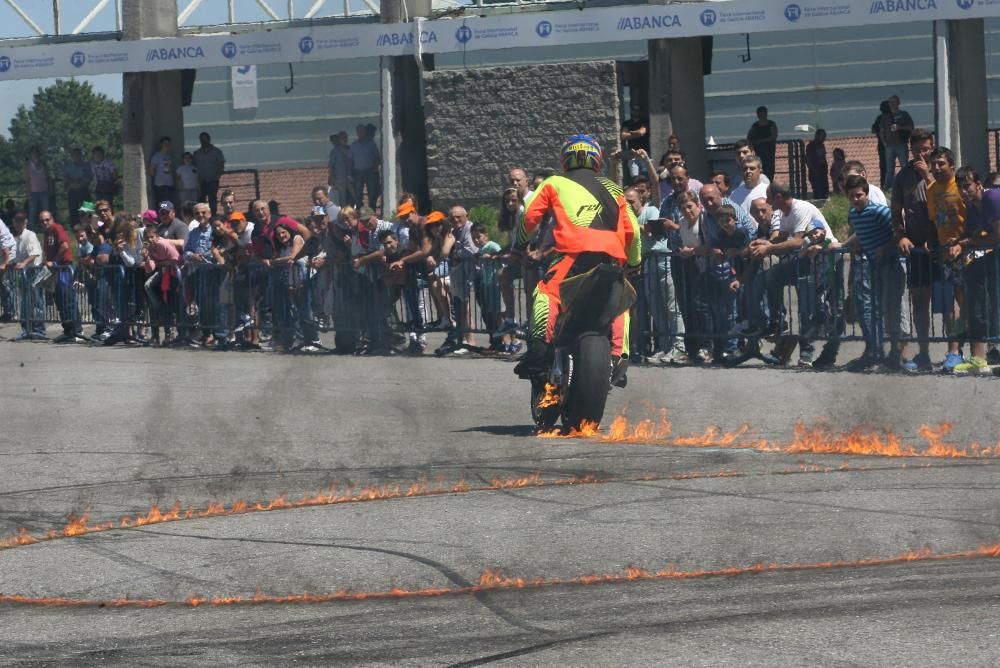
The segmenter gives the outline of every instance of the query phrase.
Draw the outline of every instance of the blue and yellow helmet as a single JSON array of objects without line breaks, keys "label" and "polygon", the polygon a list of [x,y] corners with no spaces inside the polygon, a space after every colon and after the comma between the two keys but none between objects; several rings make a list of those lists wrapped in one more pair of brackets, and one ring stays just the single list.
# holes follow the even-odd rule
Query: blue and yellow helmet
[{"label": "blue and yellow helmet", "polygon": [[603,164],[603,152],[596,138],[588,134],[577,134],[568,138],[561,148],[560,162],[563,170],[568,171],[575,169],[587,168],[597,172],[601,171]]}]

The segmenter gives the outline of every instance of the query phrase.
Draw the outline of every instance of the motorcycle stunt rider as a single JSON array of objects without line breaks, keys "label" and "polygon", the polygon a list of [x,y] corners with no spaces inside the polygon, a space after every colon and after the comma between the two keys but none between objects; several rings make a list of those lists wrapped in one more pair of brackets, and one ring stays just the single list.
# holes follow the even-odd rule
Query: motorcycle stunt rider
[{"label": "motorcycle stunt rider", "polygon": [[[533,302],[533,319],[527,352],[514,370],[520,378],[537,380],[545,373],[547,355],[560,309],[560,286],[567,277],[585,272],[610,259],[634,269],[641,264],[641,235],[635,214],[625,200],[622,188],[612,181],[597,175],[603,167],[603,152],[597,140],[589,134],[575,134],[562,145],[560,161],[564,174],[548,177],[526,202],[524,215],[517,227],[514,248],[522,252],[548,213],[554,218],[553,234],[555,255],[547,271],[536,287]],[[612,383],[624,387],[629,349],[628,332],[628,311],[615,318],[612,328],[611,350],[614,362]]]}]

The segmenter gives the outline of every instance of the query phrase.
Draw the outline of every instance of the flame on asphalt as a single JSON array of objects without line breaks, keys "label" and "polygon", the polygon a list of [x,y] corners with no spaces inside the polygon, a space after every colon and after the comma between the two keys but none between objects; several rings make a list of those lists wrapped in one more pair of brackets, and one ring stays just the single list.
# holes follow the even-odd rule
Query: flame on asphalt
[{"label": "flame on asphalt", "polygon": [[[407,485],[364,486],[356,492],[348,490],[340,494],[333,490],[289,500],[283,494],[264,502],[235,501],[229,504],[213,501],[200,510],[190,507],[183,510],[179,501],[165,511],[155,504],[144,514],[124,517],[117,520],[90,524],[90,513],[68,514],[66,524],[58,529],[51,529],[43,535],[33,535],[23,526],[12,536],[0,539],[0,550],[58,539],[122,529],[128,529],[169,522],[320,506],[476,492],[618,483],[677,481],[697,479],[749,477],[767,475],[790,475],[802,473],[819,473],[885,470],[873,467],[852,467],[846,462],[838,467],[802,464],[796,467],[754,473],[730,469],[715,471],[689,471],[665,474],[646,474],[633,477],[600,477],[592,475],[572,476],[561,478],[544,478],[540,472],[516,478],[494,478],[488,484],[474,487],[462,480],[449,486],[439,479],[433,487],[426,479]],[[909,468],[905,465],[893,468]]]},{"label": "flame on asphalt", "polygon": [[345,590],[329,593],[303,593],[284,595],[269,595],[259,591],[252,595],[210,596],[193,595],[183,600],[152,598],[87,599],[62,597],[35,597],[0,593],[0,604],[37,606],[68,607],[154,608],[171,605],[193,608],[206,606],[217,607],[245,605],[326,603],[333,602],[436,597],[568,586],[587,586],[636,582],[746,576],[756,574],[884,566],[908,563],[990,558],[1000,557],[1000,543],[993,543],[971,550],[947,553],[935,553],[929,548],[907,551],[892,557],[812,562],[770,563],[759,562],[750,565],[698,570],[682,570],[672,565],[657,571],[631,566],[620,572],[598,573],[565,578],[522,577],[510,576],[500,569],[487,569],[483,571],[477,584],[460,587],[435,587],[412,589],[397,587],[382,591],[360,592]]},{"label": "flame on asphalt", "polygon": [[1000,457],[1000,442],[993,446],[984,446],[977,442],[964,446],[946,442],[945,438],[952,428],[952,423],[941,423],[936,426],[922,425],[917,432],[926,445],[920,446],[905,442],[904,438],[889,430],[860,427],[838,433],[821,421],[811,426],[799,421],[795,426],[792,438],[789,442],[773,441],[751,437],[751,426],[745,424],[732,431],[725,431],[715,426],[709,426],[702,433],[689,436],[675,436],[666,409],[660,409],[658,420],[648,419],[632,422],[622,414],[614,418],[607,431],[601,431],[597,423],[585,422],[578,428],[565,433],[558,429],[537,434],[542,439],[588,439],[606,443],[747,449],[788,454],[827,454],[892,457],[980,458]]}]

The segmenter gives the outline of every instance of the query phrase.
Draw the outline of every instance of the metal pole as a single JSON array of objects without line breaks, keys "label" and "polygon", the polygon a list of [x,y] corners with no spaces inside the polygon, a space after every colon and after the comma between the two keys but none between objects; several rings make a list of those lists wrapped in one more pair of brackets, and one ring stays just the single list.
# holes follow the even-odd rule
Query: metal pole
[{"label": "metal pole", "polygon": [[960,146],[949,146],[952,142],[952,126],[951,101],[949,81],[950,73],[948,51],[948,26],[944,20],[934,21],[935,88],[936,145],[947,146],[957,153]]},{"label": "metal pole", "polygon": [[56,35],[61,35],[61,20],[60,15],[61,13],[60,0],[53,0],[54,33]]},{"label": "metal pole", "polygon": [[382,202],[383,218],[387,217],[390,211],[395,209],[397,194],[397,157],[395,136],[393,130],[394,120],[393,116],[392,57],[382,56],[380,62],[382,149],[382,160],[383,182]]},{"label": "metal pole", "polygon": [[[381,106],[383,191],[382,195],[383,207],[383,217],[387,216],[390,211],[395,209],[398,189],[397,157],[395,131],[393,77],[395,62],[393,57],[381,56],[380,61],[380,74]],[[380,0],[380,23],[397,23],[401,20],[402,0]]]}]

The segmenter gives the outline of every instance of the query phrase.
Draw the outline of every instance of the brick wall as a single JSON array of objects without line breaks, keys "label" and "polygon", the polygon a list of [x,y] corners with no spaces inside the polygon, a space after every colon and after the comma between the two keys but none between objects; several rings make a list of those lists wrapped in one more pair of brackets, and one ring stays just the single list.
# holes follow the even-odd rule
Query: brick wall
[{"label": "brick wall", "polygon": [[[281,170],[259,170],[260,198],[266,201],[274,199],[279,203],[281,212],[296,218],[308,216],[312,207],[311,192],[313,187],[325,184],[327,179],[327,166],[316,166]],[[255,192],[253,175],[248,173],[225,173],[219,187],[234,189],[238,210],[245,210],[247,203],[255,198]]]},{"label": "brick wall", "polygon": [[524,167],[529,173],[544,168],[558,168],[558,149],[564,139],[574,133],[589,132],[598,137],[607,153],[616,148],[619,125],[616,71],[613,61],[436,71],[424,74],[427,144],[428,180],[433,207],[441,209],[457,202],[469,206],[484,203],[496,204],[506,183],[506,173],[514,166]]}]

